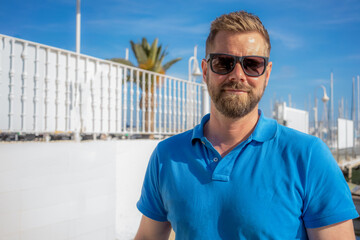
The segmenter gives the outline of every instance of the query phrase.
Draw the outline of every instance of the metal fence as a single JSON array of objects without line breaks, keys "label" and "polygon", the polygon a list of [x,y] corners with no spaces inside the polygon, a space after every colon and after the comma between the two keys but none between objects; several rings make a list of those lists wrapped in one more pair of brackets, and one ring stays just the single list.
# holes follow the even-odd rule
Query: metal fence
[{"label": "metal fence", "polygon": [[32,134],[37,135],[91,135],[96,136],[101,134],[110,135],[128,136],[141,135],[172,135],[191,128],[199,122],[204,113],[208,111],[203,103],[208,99],[205,85],[152,72],[96,58],[3,35],[0,35],[0,129],[1,135],[8,135],[14,133],[18,135]]}]

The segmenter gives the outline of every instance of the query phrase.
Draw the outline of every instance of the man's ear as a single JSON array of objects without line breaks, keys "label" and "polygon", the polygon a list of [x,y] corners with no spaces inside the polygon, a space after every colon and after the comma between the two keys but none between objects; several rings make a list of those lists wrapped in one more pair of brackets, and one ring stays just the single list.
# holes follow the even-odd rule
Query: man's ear
[{"label": "man's ear", "polygon": [[201,64],[202,70],[202,74],[203,80],[206,84],[206,79],[208,67],[207,66],[207,61],[204,59],[203,58]]}]

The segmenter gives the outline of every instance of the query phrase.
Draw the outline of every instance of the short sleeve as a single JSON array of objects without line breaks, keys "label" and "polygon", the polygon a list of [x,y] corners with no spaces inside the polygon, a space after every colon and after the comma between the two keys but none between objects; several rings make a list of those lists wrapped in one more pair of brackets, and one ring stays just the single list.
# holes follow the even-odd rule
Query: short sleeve
[{"label": "short sleeve", "polygon": [[311,146],[307,169],[305,178],[306,178],[303,218],[306,228],[318,228],[358,217],[352,198],[351,193],[343,175],[338,165],[332,155],[326,144],[319,139],[316,139]]},{"label": "short sleeve", "polygon": [[160,166],[157,151],[157,147],[152,154],[148,164],[139,201],[137,203],[137,207],[140,212],[144,215],[154,220],[163,222],[167,220],[167,214],[165,210],[160,191],[159,186],[159,176]]}]

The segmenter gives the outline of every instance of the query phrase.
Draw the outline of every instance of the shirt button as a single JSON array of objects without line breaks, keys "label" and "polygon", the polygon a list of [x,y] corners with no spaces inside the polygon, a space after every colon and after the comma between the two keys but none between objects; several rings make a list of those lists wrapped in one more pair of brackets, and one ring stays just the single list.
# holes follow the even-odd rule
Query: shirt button
[{"label": "shirt button", "polygon": [[218,162],[218,158],[216,157],[214,158],[213,159],[214,162]]}]

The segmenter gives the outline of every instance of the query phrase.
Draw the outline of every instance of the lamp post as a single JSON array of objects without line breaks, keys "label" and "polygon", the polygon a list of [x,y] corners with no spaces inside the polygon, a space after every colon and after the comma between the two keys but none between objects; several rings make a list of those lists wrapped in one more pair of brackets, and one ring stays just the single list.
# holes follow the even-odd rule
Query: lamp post
[{"label": "lamp post", "polygon": [[329,100],[330,98],[328,96],[326,92],[326,90],[325,86],[321,85],[321,86],[323,89],[324,94],[322,100],[324,103],[325,105]]},{"label": "lamp post", "polygon": [[[201,76],[202,74],[200,70],[197,58],[197,45],[195,45],[194,50],[194,55],[189,58],[188,65],[188,79],[191,83],[193,81],[192,77],[194,77],[194,82],[197,76]],[[191,67],[191,62],[193,62],[192,66]]]},{"label": "lamp post", "polygon": [[325,86],[321,85],[320,86],[323,90],[323,96],[321,100],[322,100],[324,108],[323,107],[322,119],[323,123],[319,131],[317,122],[318,118],[318,110],[316,94],[316,89],[315,92],[315,105],[314,109],[315,117],[314,116],[315,124],[315,132],[317,136],[322,137],[322,133],[325,126],[325,130],[329,130],[327,128],[327,119],[328,115],[327,110],[327,103],[330,99],[327,94]]},{"label": "lamp post", "polygon": [[[323,85],[320,86],[323,88],[324,94],[322,99],[324,108],[323,109],[323,123],[324,129],[322,129],[328,133],[329,131],[328,121],[328,117],[327,102],[329,101],[329,97],[327,96],[326,89]],[[327,134],[326,137],[326,141],[328,137],[328,135]]]},{"label": "lamp post", "polygon": [[197,91],[195,91],[195,87],[193,83],[196,81],[196,77],[202,75],[201,71],[200,70],[197,58],[197,47],[195,44],[194,51],[194,55],[189,58],[188,65],[188,81],[189,81],[187,85],[187,102],[188,100],[187,107],[187,124],[188,122],[187,128],[192,127],[196,124],[197,120],[196,119],[197,115],[196,113],[197,109],[195,106],[197,95]]},{"label": "lamp post", "polygon": [[77,0],[77,6],[76,23],[76,53],[79,54],[80,52],[80,39],[81,25],[81,21],[80,4],[80,0]]}]

